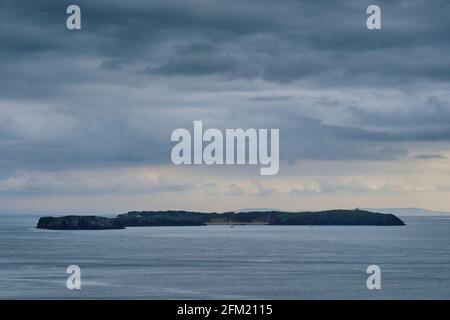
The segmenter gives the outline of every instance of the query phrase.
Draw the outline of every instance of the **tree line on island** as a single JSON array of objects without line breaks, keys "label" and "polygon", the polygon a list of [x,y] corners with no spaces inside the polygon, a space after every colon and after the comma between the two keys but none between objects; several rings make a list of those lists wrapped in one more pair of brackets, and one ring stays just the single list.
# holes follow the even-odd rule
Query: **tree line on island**
[{"label": "tree line on island", "polygon": [[332,210],[313,212],[289,212],[277,211],[229,212],[219,213],[215,212],[209,213],[190,211],[133,211],[119,215],[114,218],[95,216],[79,216],[75,215],[59,217],[43,217],[38,220],[37,228],[42,229],[65,230],[90,230],[123,229],[130,227],[173,226],[184,226],[225,225],[251,224],[268,225],[278,225],[341,226],[401,226],[405,223],[393,214],[385,214],[356,209],[354,210]]}]

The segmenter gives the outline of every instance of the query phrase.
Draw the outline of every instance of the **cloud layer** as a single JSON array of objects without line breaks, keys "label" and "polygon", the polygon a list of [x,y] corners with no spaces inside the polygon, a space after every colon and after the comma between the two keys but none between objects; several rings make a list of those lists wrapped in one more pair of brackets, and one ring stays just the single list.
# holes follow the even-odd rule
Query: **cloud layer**
[{"label": "cloud layer", "polygon": [[[217,0],[134,1],[102,0],[76,2],[82,8],[82,31],[68,31],[65,26],[67,3],[49,0],[21,1],[4,0],[1,5],[0,16],[4,26],[0,31],[0,193],[50,191],[60,184],[66,192],[111,192],[116,189],[131,192],[122,174],[103,185],[86,186],[82,177],[68,177],[66,173],[148,166],[166,166],[170,164],[170,132],[179,127],[191,128],[194,120],[202,120],[205,127],[230,128],[280,128],[281,164],[288,172],[290,166],[303,161],[349,161],[409,161],[444,160],[450,137],[450,75],[449,2],[444,0],[429,1],[409,0],[379,1],[382,11],[382,30],[367,31],[365,9],[372,2],[268,0],[221,1]],[[286,194],[334,188],[347,190],[354,180],[350,177],[334,187],[324,182],[285,189]],[[175,188],[181,193],[187,188],[182,180],[167,184],[156,178],[142,188],[151,191]],[[237,185],[231,189],[270,196],[276,188]],[[357,182],[353,187],[370,194],[374,189]],[[73,181],[68,186],[60,179]],[[129,179],[140,180],[132,174]]]}]

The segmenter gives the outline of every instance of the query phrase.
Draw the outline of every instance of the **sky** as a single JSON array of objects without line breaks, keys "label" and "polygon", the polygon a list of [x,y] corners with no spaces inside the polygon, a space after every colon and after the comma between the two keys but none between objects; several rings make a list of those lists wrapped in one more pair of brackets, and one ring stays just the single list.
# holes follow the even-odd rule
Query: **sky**
[{"label": "sky", "polygon": [[[160,0],[20,1],[2,0],[0,6],[0,205],[0,213],[118,213],[134,210],[185,209],[207,211],[220,211],[267,207],[285,210],[318,210],[334,208],[420,207],[450,212],[450,18],[450,3],[445,0],[334,1],[266,0]],[[178,127],[192,130],[194,120],[202,120],[204,128],[280,128],[280,170],[276,176],[260,176],[258,166],[174,166],[171,161],[171,132]],[[75,3],[81,7],[82,30],[66,29],[66,7]],[[368,30],[366,9],[372,3],[381,7],[382,30]]]}]

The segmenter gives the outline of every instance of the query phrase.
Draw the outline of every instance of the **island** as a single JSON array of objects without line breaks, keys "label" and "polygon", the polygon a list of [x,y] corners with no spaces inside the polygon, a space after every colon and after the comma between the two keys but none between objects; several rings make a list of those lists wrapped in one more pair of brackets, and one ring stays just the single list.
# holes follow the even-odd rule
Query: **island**
[{"label": "island", "polygon": [[39,219],[37,226],[38,229],[63,230],[97,230],[120,229],[124,229],[125,227],[120,221],[114,218],[110,218],[95,216],[80,216],[70,215],[72,216],[54,217],[43,217]]},{"label": "island", "polygon": [[119,215],[114,218],[110,218],[95,216],[81,216],[43,217],[38,220],[37,228],[42,229],[65,230],[90,230],[123,229],[127,227],[185,226],[226,225],[292,225],[315,226],[403,226],[404,222],[393,214],[386,214],[357,209],[353,210],[332,210],[312,212],[259,211],[245,212],[225,212],[221,213],[213,212],[208,213],[191,211],[133,211]]}]

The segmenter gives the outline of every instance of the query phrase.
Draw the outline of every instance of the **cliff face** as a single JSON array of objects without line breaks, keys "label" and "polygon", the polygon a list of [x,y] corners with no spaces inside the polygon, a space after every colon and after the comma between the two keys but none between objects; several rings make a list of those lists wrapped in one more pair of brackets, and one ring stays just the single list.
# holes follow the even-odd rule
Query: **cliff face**
[{"label": "cliff face", "polygon": [[125,229],[124,225],[116,219],[94,216],[66,216],[64,217],[44,217],[40,218],[38,223],[37,228],[43,229],[64,230],[94,230],[117,229]]}]

